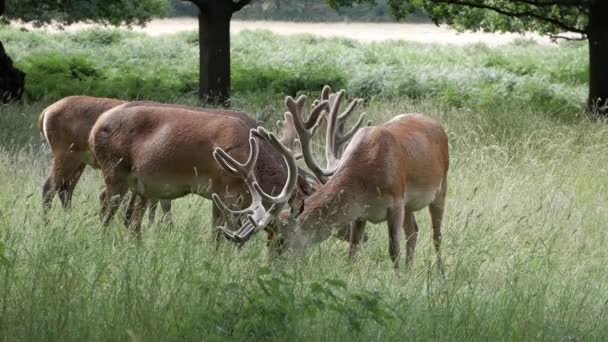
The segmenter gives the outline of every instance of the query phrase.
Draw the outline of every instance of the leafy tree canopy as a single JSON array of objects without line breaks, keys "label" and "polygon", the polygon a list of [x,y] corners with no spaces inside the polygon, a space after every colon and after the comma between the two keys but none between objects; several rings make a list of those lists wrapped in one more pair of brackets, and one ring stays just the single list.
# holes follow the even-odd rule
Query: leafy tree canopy
[{"label": "leafy tree canopy", "polygon": [[[481,30],[493,32],[519,32],[534,31],[555,36],[561,32],[573,32],[586,34],[589,17],[594,1],[606,1],[604,0],[389,0],[390,9],[397,18],[403,18],[417,8],[422,8],[431,18],[435,23],[446,23],[459,30]],[[326,0],[330,5],[336,8],[364,2],[376,2],[372,0]]]},{"label": "leafy tree canopy", "polygon": [[11,20],[20,20],[33,23],[36,27],[49,24],[68,25],[78,22],[95,22],[103,24],[114,25],[124,24],[129,25],[142,25],[154,16],[161,16],[168,12],[168,0],[90,0],[86,1],[80,0],[5,0],[5,12],[3,18]]}]

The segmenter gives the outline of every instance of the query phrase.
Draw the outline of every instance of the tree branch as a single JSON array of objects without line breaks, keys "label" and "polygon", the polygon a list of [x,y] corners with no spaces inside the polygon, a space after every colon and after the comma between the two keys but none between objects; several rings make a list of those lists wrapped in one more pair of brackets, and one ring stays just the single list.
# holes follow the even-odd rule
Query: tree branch
[{"label": "tree branch", "polygon": [[588,0],[514,0],[515,2],[527,4],[540,7],[561,6],[589,6],[591,2]]},{"label": "tree branch", "polygon": [[236,2],[233,2],[232,0],[228,0],[232,2],[232,12],[236,12],[240,10],[245,6],[249,4],[252,0],[240,0]]},{"label": "tree branch", "polygon": [[510,17],[525,17],[532,18],[552,24],[566,31],[584,34],[588,33],[585,29],[581,29],[573,27],[558,20],[553,18],[549,18],[530,11],[513,12],[502,9],[494,6],[488,5],[481,3],[475,3],[467,1],[457,0],[431,0],[432,2],[463,6],[482,9],[490,10],[503,15]]},{"label": "tree branch", "polygon": [[581,36],[577,37],[573,37],[556,34],[550,34],[549,37],[552,42],[557,42],[558,39],[566,40],[571,41],[581,41],[586,40],[588,39],[586,34],[581,34]]}]

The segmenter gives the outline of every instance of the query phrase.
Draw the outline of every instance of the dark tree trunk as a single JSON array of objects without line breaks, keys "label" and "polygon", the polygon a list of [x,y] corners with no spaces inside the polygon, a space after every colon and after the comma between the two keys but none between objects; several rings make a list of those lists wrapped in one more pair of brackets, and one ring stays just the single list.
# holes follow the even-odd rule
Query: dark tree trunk
[{"label": "dark tree trunk", "polygon": [[[0,43],[0,100],[2,103],[6,103],[12,100],[19,99],[23,93],[25,77],[25,73],[14,67],[12,61],[6,53],[1,42]],[[4,0],[0,0],[0,17],[4,12]]]},{"label": "dark tree trunk", "polygon": [[199,97],[215,104],[229,105],[231,83],[230,80],[230,22],[232,15],[232,9],[231,1],[209,1],[206,6],[199,7],[199,48],[200,54]]},{"label": "dark tree trunk", "polygon": [[14,67],[12,61],[7,55],[1,42],[0,43],[0,100],[2,103],[6,103],[10,101],[20,99],[24,90],[25,74],[20,70]]},{"label": "dark tree trunk", "polygon": [[591,6],[588,30],[589,48],[589,72],[590,70],[588,109],[593,114],[608,118],[608,20],[606,20],[606,13],[608,13],[608,1],[604,0],[596,0]]}]

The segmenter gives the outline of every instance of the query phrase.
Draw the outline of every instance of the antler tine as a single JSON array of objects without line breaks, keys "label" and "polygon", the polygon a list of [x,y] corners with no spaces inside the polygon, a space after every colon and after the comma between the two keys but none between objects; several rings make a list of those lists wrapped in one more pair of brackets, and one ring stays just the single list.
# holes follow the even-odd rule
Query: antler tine
[{"label": "antler tine", "polygon": [[213,195],[212,193],[212,199],[215,204],[220,210],[226,214],[239,215],[252,213],[252,211],[251,207],[241,210],[233,210],[229,208],[223,203],[218,195],[214,193]]},{"label": "antler tine", "polygon": [[351,101],[349,105],[344,112],[343,112],[338,116],[338,120],[342,122],[343,122],[348,119],[349,116],[363,103],[363,99],[362,98],[358,98]]},{"label": "antler tine", "polygon": [[[319,180],[325,179],[329,174],[316,163],[313,157],[311,146],[312,133],[313,129],[307,129],[305,124],[301,116],[301,112],[303,108],[303,102],[306,98],[304,96],[300,96],[297,101],[288,95],[285,100],[285,103],[289,111],[286,115],[290,115],[293,116],[293,121],[300,140],[302,151],[302,155],[305,162],[308,167]],[[327,100],[323,100],[314,108],[320,110],[324,110],[328,108],[329,104]],[[324,109],[320,109],[320,107],[324,107]]]},{"label": "antler tine", "polygon": [[[327,140],[329,144],[326,144],[326,155],[328,162],[328,167],[331,165],[337,165],[343,149],[342,147],[362,126],[365,115],[364,112],[349,132],[344,132],[347,120],[358,107],[363,103],[363,99],[359,98],[351,101],[346,109],[342,113],[337,114],[338,111],[345,93],[344,88],[338,92],[329,94],[329,98],[331,111],[336,116],[334,129],[330,129],[330,119],[328,119],[327,136]],[[372,124],[369,121],[367,125]]]},{"label": "antler tine", "polygon": [[306,129],[311,129],[319,125],[321,119],[324,115],[324,111],[326,110],[328,106],[328,102],[325,100],[318,102],[312,109],[309,117],[305,124]]},{"label": "antler tine", "polygon": [[249,172],[248,173],[248,174],[252,174],[254,170],[258,157],[259,153],[259,145],[258,140],[251,134],[254,133],[250,131],[249,146],[250,144],[250,154],[248,159],[243,166],[244,166],[245,171]]},{"label": "antler tine", "polygon": [[[280,140],[283,145],[284,145],[293,152],[296,160],[304,159],[303,158],[302,152],[298,153],[296,152],[297,150],[301,151],[301,145],[294,123],[293,118],[290,114],[286,112],[285,115],[289,114],[289,117],[286,116],[284,121],[278,120],[277,125],[283,126],[283,134]],[[316,125],[312,130],[316,129]],[[298,144],[300,148],[297,149]]]},{"label": "antler tine", "polygon": [[339,161],[335,154],[336,139],[338,120],[338,112],[340,103],[345,93],[345,90],[341,90],[337,93],[330,95],[330,108],[327,125],[326,142],[326,152],[325,150],[327,165],[327,169],[334,169],[328,173],[333,174],[335,170]]},{"label": "antler tine", "polygon": [[213,152],[213,156],[216,161],[222,168],[223,169],[229,173],[235,176],[239,176],[239,170],[234,168],[229,163],[226,158],[227,154],[221,150],[222,151],[215,149],[217,150]]},{"label": "antler tine", "polygon": [[[217,229],[221,230],[225,237],[229,240],[234,242],[243,243],[247,241],[257,230],[258,227],[263,227],[269,223],[264,220],[267,214],[261,203],[262,199],[253,189],[248,181],[248,187],[253,198],[252,203],[248,209],[237,211],[227,209],[225,205],[220,201],[218,196],[214,193],[212,197],[214,201],[221,209],[226,208],[228,213],[243,214],[248,214],[247,216],[248,222],[235,232],[231,231],[223,226],[218,226]],[[256,218],[261,219],[266,224],[262,225],[256,224]]]},{"label": "antler tine", "polygon": [[[297,184],[297,177],[298,171],[295,157],[292,151],[285,147],[274,134],[269,132],[262,127],[258,127],[258,129],[252,133],[265,140],[275,147],[282,154],[287,166],[287,181],[280,194],[276,196],[271,196],[263,191],[257,182],[253,184],[254,188],[261,196],[264,199],[268,202],[275,204],[287,203]],[[286,120],[290,120],[287,118],[291,115],[286,115]]]},{"label": "antler tine", "polygon": [[[230,210],[223,204],[217,195],[213,194],[213,199],[220,208],[225,209],[229,212],[248,213],[247,218],[248,222],[242,225],[237,231],[233,232],[222,226],[217,227],[228,239],[234,242],[244,243],[254,235],[259,229],[268,225],[288,201],[297,185],[298,170],[295,158],[291,150],[284,146],[275,135],[269,132],[262,127],[251,131],[252,138],[262,138],[268,142],[282,154],[288,169],[287,181],[280,194],[276,196],[271,196],[263,191],[255,179],[253,172],[247,174],[246,183],[252,196],[252,204],[248,209],[237,211]],[[263,200],[273,204],[268,211],[263,206]],[[286,122],[292,122],[289,117],[290,113],[286,117]]]},{"label": "antler tine", "polygon": [[282,126],[282,136],[280,140],[283,145],[294,151],[295,143],[298,137],[293,120],[293,116],[285,116],[285,119],[282,121],[278,120],[278,125]]},{"label": "antler tine", "polygon": [[[315,99],[312,104],[313,112],[314,108],[318,106],[322,101],[326,101],[330,102],[331,87],[329,85],[325,85],[322,90],[319,99]],[[322,120],[325,116],[325,110],[322,110],[319,117],[316,121],[315,125],[313,127],[307,126],[307,128],[311,128],[316,130],[316,129],[320,124]],[[314,132],[313,130],[313,134],[314,136]]]},{"label": "antler tine", "polygon": [[329,97],[331,93],[331,88],[329,85],[325,85],[322,89],[320,97],[321,100],[329,100]]},{"label": "antler tine", "polygon": [[321,113],[317,122],[314,126],[310,128],[311,135],[313,136],[315,135],[317,130],[321,127],[321,123],[323,119],[325,119],[327,115],[325,113],[325,111]]},{"label": "antler tine", "polygon": [[233,242],[238,243],[243,243],[250,239],[254,234],[256,230],[257,226],[252,223],[250,216],[248,216],[249,222],[237,231],[233,232],[223,226],[219,226],[217,227],[224,235],[227,239]]},{"label": "antler tine", "polygon": [[352,137],[360,127],[363,121],[365,114],[363,113],[359,118],[357,122],[353,127],[348,133],[344,133],[346,122],[352,113],[363,103],[363,99],[359,98],[352,101],[351,102],[345,111],[338,115],[337,122],[337,135],[335,149],[336,147],[336,155],[340,155],[339,151],[342,145]]},{"label": "antler tine", "polygon": [[252,172],[258,157],[259,151],[259,146],[258,142],[256,138],[250,135],[249,141],[250,149],[250,155],[245,163],[241,163],[237,161],[225,152],[222,148],[218,147],[214,150],[213,155],[214,159],[218,162],[223,169],[230,173],[234,175],[241,176],[245,178]]},{"label": "antler tine", "polygon": [[[360,117],[358,121],[353,126],[349,132],[342,134],[337,135],[336,140],[336,146],[339,147],[354,136],[354,135],[362,126],[363,121],[365,117],[365,113],[363,113]],[[365,126],[371,126],[371,122],[372,121],[368,120]]]},{"label": "antler tine", "polygon": [[255,219],[250,215],[247,216],[249,222],[237,231],[235,234],[241,241],[239,242],[244,242],[248,240],[259,228],[267,226],[270,222],[278,213],[283,206],[280,204],[272,204],[271,208],[267,212],[260,222],[255,221]]},{"label": "antler tine", "polygon": [[[255,182],[254,169],[259,153],[259,144],[257,138],[250,132],[249,142],[250,152],[248,159],[244,164],[240,163],[230,156],[221,148],[216,148],[213,154],[214,159],[220,164],[220,166],[233,175],[243,177],[246,181],[247,185],[250,190],[253,189],[252,183]],[[253,213],[257,203],[261,201],[260,195],[250,191],[252,198],[252,205],[246,209],[240,210],[232,210],[225,205],[217,194],[212,194],[212,199],[218,208],[225,214],[239,215],[247,213]]]}]

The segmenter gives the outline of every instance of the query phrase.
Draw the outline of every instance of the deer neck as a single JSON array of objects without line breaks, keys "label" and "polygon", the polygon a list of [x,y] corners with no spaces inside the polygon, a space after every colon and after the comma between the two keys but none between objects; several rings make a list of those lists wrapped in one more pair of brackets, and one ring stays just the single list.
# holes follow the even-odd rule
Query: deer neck
[{"label": "deer neck", "polygon": [[304,210],[298,218],[298,229],[296,232],[297,240],[296,244],[303,247],[320,242],[330,237],[334,228],[342,227],[358,217],[362,208],[358,204],[358,197],[359,189],[351,183],[347,181],[347,178],[338,177],[332,179],[309,197],[305,201]]}]

